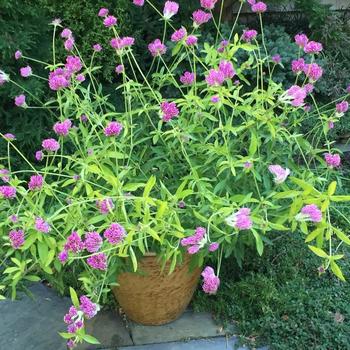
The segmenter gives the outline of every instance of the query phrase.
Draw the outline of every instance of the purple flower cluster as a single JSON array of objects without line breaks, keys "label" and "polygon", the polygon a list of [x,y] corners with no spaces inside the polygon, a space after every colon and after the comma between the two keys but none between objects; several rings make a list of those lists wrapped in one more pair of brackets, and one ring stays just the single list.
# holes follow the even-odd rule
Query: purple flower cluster
[{"label": "purple flower cluster", "polygon": [[85,247],[88,252],[93,253],[98,252],[101,247],[103,243],[103,240],[99,233],[94,231],[93,232],[89,232],[85,234],[85,239],[84,243]]},{"label": "purple flower cluster", "polygon": [[287,168],[285,169],[279,165],[270,165],[268,168],[270,172],[274,175],[274,181],[276,184],[280,184],[284,182],[286,180],[290,173],[290,170]]},{"label": "purple flower cluster", "polygon": [[290,88],[286,92],[291,101],[292,106],[297,107],[303,106],[304,102],[305,97],[306,99],[307,93],[305,89],[305,88],[300,87],[296,85],[295,85]]},{"label": "purple flower cluster", "polygon": [[323,155],[328,167],[333,168],[339,167],[341,164],[341,158],[339,154],[335,154],[327,153]]},{"label": "purple flower cluster", "polygon": [[0,169],[0,177],[2,181],[8,183],[10,181],[10,177],[9,175],[10,173],[8,169]]},{"label": "purple flower cluster", "polygon": [[175,102],[169,102],[165,101],[161,103],[162,119],[164,122],[168,122],[175,117],[176,117],[179,115],[179,111],[177,107]]},{"label": "purple flower cluster", "polygon": [[42,218],[41,217],[37,217],[35,221],[35,227],[39,232],[48,233],[50,232],[51,228],[49,224]]},{"label": "purple flower cluster", "polygon": [[261,1],[257,2],[254,0],[250,0],[249,3],[250,3],[252,12],[259,13],[263,13],[267,11],[267,5],[263,2]]},{"label": "purple flower cluster", "polygon": [[54,124],[53,129],[56,134],[60,136],[67,136],[69,132],[72,127],[72,123],[70,119],[67,119],[62,122],[58,122]]},{"label": "purple flower cluster", "polygon": [[32,75],[32,69],[28,64],[28,66],[20,68],[20,75],[25,78],[26,78]]},{"label": "purple flower cluster", "polygon": [[346,113],[348,111],[349,107],[349,103],[347,101],[343,101],[339,103],[336,106],[336,112],[340,114]]},{"label": "purple flower cluster", "polygon": [[148,45],[148,49],[153,57],[159,56],[165,54],[167,50],[167,47],[162,43],[160,39],[155,39],[153,42]]},{"label": "purple flower cluster", "polygon": [[232,79],[233,77],[236,73],[231,62],[224,60],[222,60],[219,65],[219,67],[217,70],[213,69],[210,70],[208,75],[206,77],[206,81],[208,85],[213,86],[221,86],[224,82],[224,81],[228,79]]},{"label": "purple flower cluster", "polygon": [[120,38],[115,38],[111,39],[110,43],[111,47],[117,50],[122,50],[122,49],[130,47],[134,45],[135,39],[132,37],[124,37]]},{"label": "purple flower cluster", "polygon": [[324,49],[323,48],[322,44],[314,41],[309,41],[308,37],[304,34],[298,34],[293,38],[295,39],[295,43],[302,49],[303,49],[305,53],[312,54],[318,53],[322,51]]},{"label": "purple flower cluster", "polygon": [[203,283],[202,288],[205,293],[210,294],[216,294],[217,291],[220,285],[220,281],[219,277],[216,276],[214,271],[212,267],[206,266],[202,273],[201,274],[203,278]]},{"label": "purple flower cluster", "polygon": [[52,152],[56,152],[60,147],[60,145],[55,139],[49,138],[51,139],[46,139],[42,141],[42,146],[44,150]]},{"label": "purple flower cluster", "polygon": [[93,268],[99,270],[105,271],[107,268],[107,258],[106,254],[102,253],[98,253],[96,254],[91,256],[87,258],[87,264]]},{"label": "purple flower cluster", "polygon": [[26,105],[26,96],[22,94],[15,97],[15,105],[19,107],[25,107]]},{"label": "purple flower cluster", "polygon": [[64,250],[67,252],[72,251],[70,252],[77,253],[81,251],[85,248],[84,243],[81,238],[77,232],[73,231],[67,238],[66,242],[64,246]]},{"label": "purple flower cluster", "polygon": [[206,233],[206,229],[202,227],[197,227],[194,234],[191,236],[182,239],[181,241],[181,245],[185,247],[187,247],[187,251],[189,254],[193,254],[197,253],[200,249],[201,247],[201,243],[205,237]]},{"label": "purple flower cluster", "polygon": [[317,223],[322,221],[322,213],[318,206],[314,204],[309,204],[311,205],[307,205],[302,208],[300,214],[297,215],[297,219],[300,221],[309,221]]},{"label": "purple flower cluster", "polygon": [[171,36],[171,41],[174,42],[178,42],[180,41],[187,36],[187,32],[186,28],[182,27],[181,28],[175,31]]},{"label": "purple flower cluster", "polygon": [[30,177],[30,181],[28,183],[28,189],[32,191],[39,190],[41,189],[43,185],[44,179],[42,175],[33,175]]},{"label": "purple flower cluster", "polygon": [[22,230],[13,230],[9,232],[9,237],[11,244],[11,245],[13,248],[14,249],[18,249],[23,245],[25,240],[24,235],[24,231]]},{"label": "purple flower cluster", "polygon": [[4,186],[0,186],[0,195],[4,198],[10,199],[15,197],[17,192],[15,187],[11,186],[3,185]]},{"label": "purple flower cluster", "polygon": [[250,42],[254,39],[256,38],[257,34],[258,34],[256,30],[244,30],[242,36],[242,40],[246,42]]},{"label": "purple flower cluster", "polygon": [[64,46],[67,51],[72,51],[74,47],[75,41],[72,31],[68,28],[64,28],[61,33],[61,37],[64,39],[66,39],[64,43]]},{"label": "purple flower cluster", "polygon": [[96,206],[99,210],[101,214],[107,214],[111,212],[114,208],[114,204],[112,199],[111,198],[107,198],[102,200],[97,200],[96,202]]},{"label": "purple flower cluster", "polygon": [[192,15],[193,23],[194,27],[198,27],[203,24],[208,22],[212,17],[212,15],[200,9],[197,10],[192,13]]},{"label": "purple flower cluster", "polygon": [[106,17],[105,18],[103,22],[104,26],[108,28],[111,27],[112,27],[117,24],[117,18],[111,15],[110,15]]},{"label": "purple flower cluster", "polygon": [[109,137],[113,136],[117,136],[120,134],[123,129],[123,125],[120,123],[116,121],[111,121],[113,122],[109,122],[105,128],[104,131],[105,136]]},{"label": "purple flower cluster", "polygon": [[190,72],[186,71],[180,78],[180,82],[185,85],[192,85],[194,83],[195,79],[195,73]]},{"label": "purple flower cluster", "polygon": [[134,5],[142,7],[144,5],[144,1],[146,0],[133,0],[133,3]]},{"label": "purple flower cluster", "polygon": [[165,19],[169,19],[178,13],[179,8],[179,4],[177,2],[171,1],[166,1],[164,7],[163,11],[163,15]]},{"label": "purple flower cluster", "polygon": [[253,224],[250,216],[251,210],[248,208],[242,208],[228,217],[225,220],[228,225],[235,228],[239,230],[247,230],[251,229]]},{"label": "purple flower cluster", "polygon": [[218,0],[200,0],[201,7],[202,7],[207,10],[211,10],[214,9],[215,5]]},{"label": "purple flower cluster", "polygon": [[80,299],[80,309],[84,314],[86,318],[90,319],[94,317],[97,314],[98,310],[98,305],[94,303],[86,296],[81,296]]},{"label": "purple flower cluster", "polygon": [[114,245],[118,244],[122,242],[126,235],[126,232],[123,226],[117,223],[112,223],[109,228],[106,229],[104,233],[104,237],[106,238],[109,243]]}]

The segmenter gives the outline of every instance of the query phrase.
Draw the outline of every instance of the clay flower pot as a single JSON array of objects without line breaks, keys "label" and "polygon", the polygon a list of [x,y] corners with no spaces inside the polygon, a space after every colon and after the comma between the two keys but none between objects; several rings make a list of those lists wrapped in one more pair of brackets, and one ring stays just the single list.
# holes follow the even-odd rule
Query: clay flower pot
[{"label": "clay flower pot", "polygon": [[114,294],[119,304],[130,320],[146,325],[160,325],[172,322],[180,317],[190,302],[199,280],[201,270],[197,268],[191,272],[189,270],[190,257],[186,256],[182,265],[177,266],[172,274],[168,274],[170,264],[168,262],[163,272],[161,272],[161,268],[159,263],[155,254],[149,254],[140,261],[137,273],[123,273],[118,276],[118,280],[119,286],[113,289]]}]

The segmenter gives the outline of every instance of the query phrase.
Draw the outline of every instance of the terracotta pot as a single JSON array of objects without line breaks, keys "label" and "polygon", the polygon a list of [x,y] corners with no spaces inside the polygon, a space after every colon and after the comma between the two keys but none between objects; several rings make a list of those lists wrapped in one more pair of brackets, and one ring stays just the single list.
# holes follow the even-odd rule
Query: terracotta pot
[{"label": "terracotta pot", "polygon": [[119,304],[130,320],[146,325],[160,325],[172,322],[180,317],[190,302],[199,280],[201,270],[198,268],[191,272],[189,270],[190,257],[186,256],[182,265],[177,266],[172,274],[168,274],[170,263],[167,263],[166,267],[162,273],[156,255],[152,254],[143,258],[139,263],[139,271],[136,273],[123,273],[118,276],[118,280],[119,286],[113,289],[114,294]]}]

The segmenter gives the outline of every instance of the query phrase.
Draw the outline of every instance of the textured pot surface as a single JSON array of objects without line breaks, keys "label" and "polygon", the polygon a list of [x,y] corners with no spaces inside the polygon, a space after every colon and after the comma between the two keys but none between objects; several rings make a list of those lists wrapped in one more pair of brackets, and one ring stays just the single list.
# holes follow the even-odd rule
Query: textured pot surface
[{"label": "textured pot surface", "polygon": [[145,256],[139,263],[139,273],[123,273],[118,276],[118,280],[119,286],[114,288],[113,291],[118,302],[128,317],[133,321],[146,325],[159,325],[168,323],[173,321],[180,317],[190,302],[199,280],[201,270],[198,268],[191,272],[189,270],[190,257],[186,257],[182,265],[178,265],[172,274],[168,274],[170,264],[168,263],[162,274],[161,268],[155,256]]}]

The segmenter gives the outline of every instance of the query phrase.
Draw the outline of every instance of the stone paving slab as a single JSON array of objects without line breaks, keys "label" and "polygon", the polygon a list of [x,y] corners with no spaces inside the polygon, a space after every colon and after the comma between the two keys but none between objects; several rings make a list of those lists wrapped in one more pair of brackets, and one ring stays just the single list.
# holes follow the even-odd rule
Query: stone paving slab
[{"label": "stone paving slab", "polygon": [[130,330],[134,344],[139,345],[159,343],[163,343],[193,339],[204,338],[212,338],[223,334],[213,320],[209,313],[195,313],[192,311],[187,311],[177,320],[171,323],[159,326],[146,326],[131,322],[130,323]]},{"label": "stone paving slab", "polygon": [[66,341],[59,336],[58,332],[64,330],[63,316],[71,304],[69,299],[58,296],[56,292],[39,283],[33,285],[28,289],[35,295],[33,299],[23,295],[19,300],[14,301],[8,300],[0,301],[0,349],[7,350],[66,350]]},{"label": "stone paving slab", "polygon": [[[235,337],[228,338],[224,337],[215,337],[217,338],[208,339],[194,340],[186,342],[174,342],[158,344],[153,344],[137,346],[129,347],[122,347],[117,350],[250,350],[245,347],[240,347],[238,344],[238,339]],[[256,350],[268,350],[268,348],[264,347]],[[107,350],[115,350],[113,349],[104,349]]]}]

